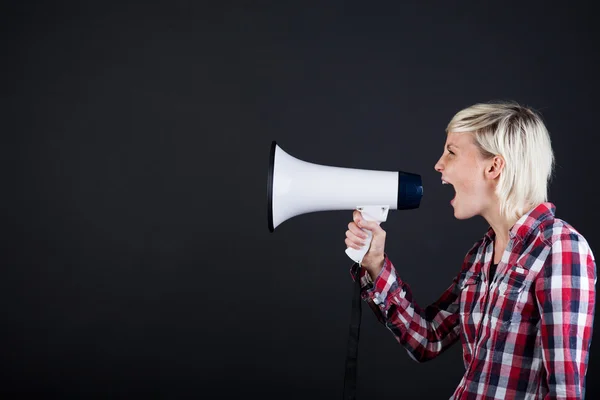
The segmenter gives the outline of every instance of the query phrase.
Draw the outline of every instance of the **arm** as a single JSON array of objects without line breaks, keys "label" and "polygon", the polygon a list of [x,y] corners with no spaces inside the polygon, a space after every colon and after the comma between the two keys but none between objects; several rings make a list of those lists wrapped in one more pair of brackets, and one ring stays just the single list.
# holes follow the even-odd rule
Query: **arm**
[{"label": "arm", "polygon": [[354,280],[359,272],[362,290],[361,295],[373,310],[379,319],[394,335],[400,344],[402,344],[412,358],[418,362],[424,362],[432,359],[441,354],[458,339],[460,330],[459,321],[459,307],[460,291],[457,286],[458,276],[454,281],[436,302],[423,309],[414,301],[409,285],[397,277],[395,268],[386,254],[383,267],[373,282],[366,270],[354,264],[352,268],[352,276]]},{"label": "arm", "polygon": [[583,399],[585,394],[585,378],[591,342],[595,301],[596,268],[594,257],[585,240],[575,233],[561,235],[560,239],[553,243],[547,263],[535,283],[535,294],[541,317],[541,339],[543,362],[546,372],[549,392],[545,399]]}]

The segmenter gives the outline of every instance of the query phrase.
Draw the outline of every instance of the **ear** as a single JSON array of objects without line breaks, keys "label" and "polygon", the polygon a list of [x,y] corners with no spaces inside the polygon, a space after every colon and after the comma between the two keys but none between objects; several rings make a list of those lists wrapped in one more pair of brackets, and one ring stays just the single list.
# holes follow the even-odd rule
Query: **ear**
[{"label": "ear", "polygon": [[505,161],[503,157],[498,155],[496,155],[489,159],[486,167],[485,174],[488,179],[495,180],[499,177],[505,166]]}]

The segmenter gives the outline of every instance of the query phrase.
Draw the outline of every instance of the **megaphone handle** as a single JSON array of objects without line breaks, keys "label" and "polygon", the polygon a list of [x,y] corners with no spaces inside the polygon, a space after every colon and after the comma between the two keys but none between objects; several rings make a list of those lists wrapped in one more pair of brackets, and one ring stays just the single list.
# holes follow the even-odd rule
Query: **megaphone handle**
[{"label": "megaphone handle", "polygon": [[[369,230],[363,228],[362,230],[367,234],[367,238],[365,240],[365,245],[359,249],[349,248],[346,249],[346,254],[355,262],[360,264],[368,251],[370,247],[372,239],[372,232]],[[383,221],[373,217],[365,210],[359,210],[361,213],[363,219],[369,221],[375,221],[379,223]]]}]

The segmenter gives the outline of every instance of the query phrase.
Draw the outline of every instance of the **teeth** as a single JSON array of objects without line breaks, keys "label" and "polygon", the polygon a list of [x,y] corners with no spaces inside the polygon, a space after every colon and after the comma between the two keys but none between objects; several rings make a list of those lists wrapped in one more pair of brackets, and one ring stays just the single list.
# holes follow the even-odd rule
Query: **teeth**
[{"label": "teeth", "polygon": [[449,183],[444,180],[442,180],[442,184],[447,184]]}]

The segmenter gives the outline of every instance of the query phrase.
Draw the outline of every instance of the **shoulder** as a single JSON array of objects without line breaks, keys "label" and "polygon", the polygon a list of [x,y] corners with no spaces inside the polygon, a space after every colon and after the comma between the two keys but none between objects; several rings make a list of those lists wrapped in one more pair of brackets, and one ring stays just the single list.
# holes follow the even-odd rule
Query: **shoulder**
[{"label": "shoulder", "polygon": [[594,255],[587,240],[578,230],[565,220],[558,218],[552,218],[540,226],[540,235],[542,240],[552,249],[552,253],[560,253],[565,252],[583,254],[589,255],[593,261],[594,259]]},{"label": "shoulder", "polygon": [[[546,223],[540,226],[539,238],[544,242],[547,247],[547,256],[539,277],[548,282],[556,282],[544,284],[549,287],[560,282],[569,282],[573,281],[573,277],[577,277],[578,281],[584,278],[596,279],[596,266],[594,255],[585,237],[569,223],[559,218],[553,218]],[[556,279],[559,275],[563,279]]]}]

